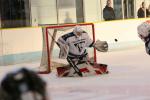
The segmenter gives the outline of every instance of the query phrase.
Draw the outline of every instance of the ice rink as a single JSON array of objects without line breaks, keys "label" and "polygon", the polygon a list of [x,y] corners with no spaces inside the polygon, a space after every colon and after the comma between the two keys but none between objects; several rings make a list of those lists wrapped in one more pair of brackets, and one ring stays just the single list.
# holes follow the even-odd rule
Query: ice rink
[{"label": "ice rink", "polygon": [[[98,62],[108,64],[108,69],[110,73],[106,75],[98,76],[71,78],[59,78],[56,76],[56,72],[54,70],[51,74],[45,75],[41,75],[41,76],[47,83],[47,87],[48,95],[50,100],[150,100],[150,56],[146,54],[145,49],[143,46],[137,46],[139,47],[121,50],[113,51],[106,53],[101,53],[97,52],[97,54]],[[14,68],[6,67],[4,68],[0,68],[0,79],[2,79],[6,73],[7,73]]]}]

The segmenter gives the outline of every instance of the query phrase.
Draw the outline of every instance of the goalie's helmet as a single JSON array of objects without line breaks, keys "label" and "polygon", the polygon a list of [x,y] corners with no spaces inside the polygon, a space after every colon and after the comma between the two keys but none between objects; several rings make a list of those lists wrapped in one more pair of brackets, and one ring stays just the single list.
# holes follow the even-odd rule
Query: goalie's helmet
[{"label": "goalie's helmet", "polygon": [[83,33],[85,31],[81,28],[82,27],[78,25],[76,26],[75,27],[73,31],[75,33],[80,32],[78,33]]},{"label": "goalie's helmet", "polygon": [[0,99],[3,100],[46,100],[46,84],[35,72],[28,70],[24,68],[22,69],[18,70],[20,71],[10,73],[6,75],[6,76],[2,81],[0,91],[0,95],[1,95]]},{"label": "goalie's helmet", "polygon": [[144,22],[137,27],[138,34],[145,38],[148,36],[149,36],[150,32],[150,21],[145,21],[147,22]]}]

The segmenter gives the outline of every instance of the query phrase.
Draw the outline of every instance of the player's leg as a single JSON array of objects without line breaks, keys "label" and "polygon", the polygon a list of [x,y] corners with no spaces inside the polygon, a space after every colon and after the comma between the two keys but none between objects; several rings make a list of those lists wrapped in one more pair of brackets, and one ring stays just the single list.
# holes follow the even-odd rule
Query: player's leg
[{"label": "player's leg", "polygon": [[147,54],[149,54],[150,56],[150,41],[146,41],[148,42],[145,42],[145,47]]},{"label": "player's leg", "polygon": [[76,74],[82,77],[83,76],[81,70],[80,72],[80,68],[78,68],[77,63],[79,62],[78,58],[73,57],[75,58],[71,57],[68,56],[67,59],[68,63],[69,63],[71,68],[70,69],[69,75],[72,76],[74,76],[75,75],[76,77]]}]

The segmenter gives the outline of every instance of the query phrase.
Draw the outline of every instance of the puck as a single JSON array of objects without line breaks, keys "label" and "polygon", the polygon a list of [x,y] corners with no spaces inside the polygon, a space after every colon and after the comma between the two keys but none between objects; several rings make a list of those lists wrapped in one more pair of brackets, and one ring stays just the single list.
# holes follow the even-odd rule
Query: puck
[{"label": "puck", "polygon": [[116,43],[117,41],[118,43],[118,39],[114,39]]}]

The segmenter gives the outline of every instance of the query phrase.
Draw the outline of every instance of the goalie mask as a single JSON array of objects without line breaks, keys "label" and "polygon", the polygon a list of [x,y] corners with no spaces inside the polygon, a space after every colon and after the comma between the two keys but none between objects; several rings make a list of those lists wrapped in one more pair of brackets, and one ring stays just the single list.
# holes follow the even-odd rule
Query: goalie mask
[{"label": "goalie mask", "polygon": [[23,68],[23,69],[20,70],[16,72],[7,74],[5,78],[2,80],[0,92],[0,100],[46,100],[46,84],[36,73]]},{"label": "goalie mask", "polygon": [[75,26],[74,31],[73,29],[74,35],[75,33],[78,37],[79,36],[83,33],[85,33],[85,31],[79,26]]},{"label": "goalie mask", "polygon": [[83,30],[82,29],[80,26],[75,26],[74,30],[72,31],[76,33],[76,32],[83,33],[85,31]]}]

